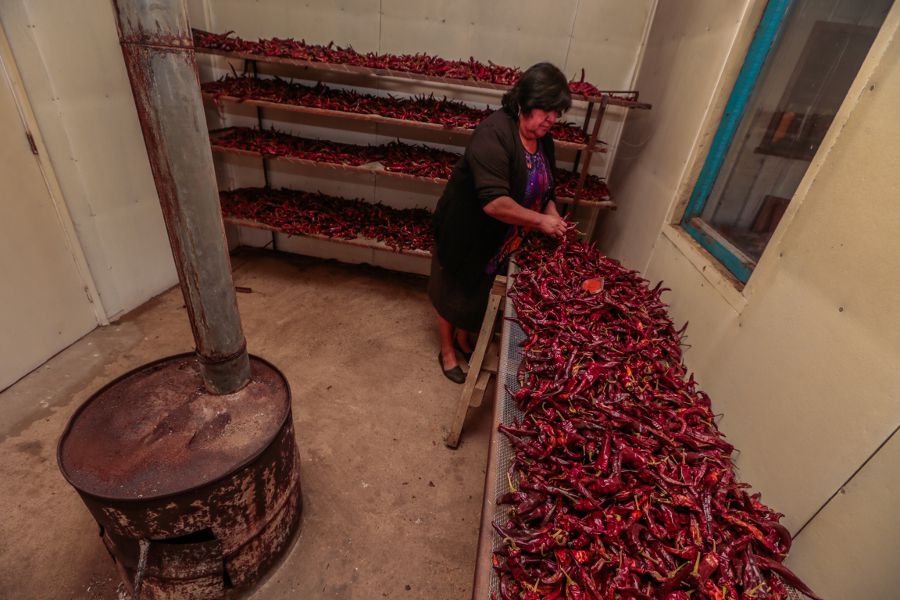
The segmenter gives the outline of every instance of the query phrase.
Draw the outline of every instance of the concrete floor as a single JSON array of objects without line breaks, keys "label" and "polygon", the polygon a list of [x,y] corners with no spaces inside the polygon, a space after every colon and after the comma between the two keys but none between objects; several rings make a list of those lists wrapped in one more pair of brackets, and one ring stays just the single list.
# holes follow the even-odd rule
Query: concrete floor
[{"label": "concrete floor", "polygon": [[[253,289],[237,295],[249,349],[283,369],[292,387],[294,417],[301,457],[304,510],[299,538],[281,565],[252,595],[252,599],[461,599],[470,595],[479,522],[489,426],[488,404],[470,414],[460,449],[449,451],[441,442],[460,388],[440,375],[436,359],[437,335],[425,290],[425,279],[369,268],[269,253],[243,251],[234,257],[235,284]],[[98,537],[96,526],[78,497],[59,474],[55,458],[57,440],[71,414],[96,389],[111,378],[158,357],[190,350],[193,344],[180,292],[176,287],[112,324],[95,330],[0,395],[0,599],[112,599],[118,596],[114,567]]]}]

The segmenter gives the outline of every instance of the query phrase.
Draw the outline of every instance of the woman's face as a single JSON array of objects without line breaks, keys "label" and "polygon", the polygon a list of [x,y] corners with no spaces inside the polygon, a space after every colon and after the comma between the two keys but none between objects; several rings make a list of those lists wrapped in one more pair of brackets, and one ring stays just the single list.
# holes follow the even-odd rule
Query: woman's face
[{"label": "woman's face", "polygon": [[547,134],[560,116],[559,112],[555,111],[547,111],[537,108],[533,108],[529,113],[520,113],[520,126],[524,135],[528,138],[540,138]]}]

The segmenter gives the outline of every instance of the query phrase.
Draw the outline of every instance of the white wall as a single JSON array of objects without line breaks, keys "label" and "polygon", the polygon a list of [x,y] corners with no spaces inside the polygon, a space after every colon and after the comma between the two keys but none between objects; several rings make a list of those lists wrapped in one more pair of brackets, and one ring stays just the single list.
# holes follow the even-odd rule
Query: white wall
[{"label": "white wall", "polygon": [[0,21],[8,37],[26,91],[87,261],[106,317],[115,318],[175,284],[177,280],[133,100],[117,38],[111,1],[46,2],[31,0],[0,0]]},{"label": "white wall", "polygon": [[764,3],[757,1],[724,3],[710,1],[660,3],[637,84],[655,110],[634,116],[627,125],[612,183],[622,206],[601,227],[601,241],[613,256],[673,289],[667,296],[675,321],[689,321],[687,363],[724,417],[719,425],[741,452],[736,461],[741,477],[763,493],[763,500],[786,515],[785,524],[798,535],[790,562],[815,590],[827,598],[895,598],[900,582],[896,564],[900,524],[888,508],[900,505],[896,441],[883,445],[900,423],[900,369],[900,237],[900,170],[900,118],[900,42],[897,38],[900,7],[894,8],[789,209],[747,285],[742,287],[676,226],[699,171]]},{"label": "white wall", "polygon": [[845,599],[886,600],[896,598],[900,589],[900,573],[897,569],[897,558],[900,554],[900,536],[897,531],[895,514],[900,496],[900,478],[897,473],[900,462],[900,435],[895,434],[835,496],[796,539],[790,560],[790,566],[807,580],[816,584],[826,598]]}]

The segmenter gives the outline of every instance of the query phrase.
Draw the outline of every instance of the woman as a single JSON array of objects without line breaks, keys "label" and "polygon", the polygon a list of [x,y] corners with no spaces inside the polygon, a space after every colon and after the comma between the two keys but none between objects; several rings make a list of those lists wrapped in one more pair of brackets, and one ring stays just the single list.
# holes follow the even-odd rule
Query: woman
[{"label": "woman", "polygon": [[445,376],[457,383],[464,383],[465,376],[458,364],[455,348],[466,355],[472,351],[471,333],[480,329],[493,279],[496,274],[505,272],[510,254],[520,245],[524,229],[535,229],[557,238],[564,235],[565,225],[555,207],[553,174],[555,159],[553,142],[549,132],[556,121],[572,104],[568,83],[562,72],[550,63],[539,63],[526,70],[513,88],[503,96],[502,107],[479,124],[461,160],[457,163],[435,210],[434,219],[436,247],[433,256],[428,291],[437,314],[441,345],[438,359]]}]

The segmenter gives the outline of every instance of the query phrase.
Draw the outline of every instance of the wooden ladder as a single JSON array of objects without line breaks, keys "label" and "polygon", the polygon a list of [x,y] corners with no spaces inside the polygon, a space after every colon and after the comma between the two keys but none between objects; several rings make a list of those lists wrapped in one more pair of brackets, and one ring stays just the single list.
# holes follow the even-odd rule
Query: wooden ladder
[{"label": "wooden ladder", "polygon": [[490,293],[486,310],[476,344],[470,359],[468,373],[445,441],[446,447],[457,448],[469,408],[477,407],[481,405],[487,388],[492,378],[496,379],[499,365],[500,335],[498,326],[503,320],[496,317],[503,312],[503,302],[506,294],[507,282],[506,276],[497,275],[494,280]]}]

